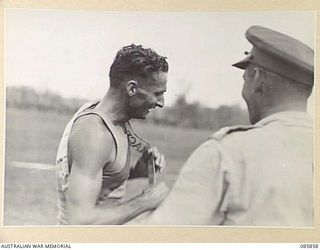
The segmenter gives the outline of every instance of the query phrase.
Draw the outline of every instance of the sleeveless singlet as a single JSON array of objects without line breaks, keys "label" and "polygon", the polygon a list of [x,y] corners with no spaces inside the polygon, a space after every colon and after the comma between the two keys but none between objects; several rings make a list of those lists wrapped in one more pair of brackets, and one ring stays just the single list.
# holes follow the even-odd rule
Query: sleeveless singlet
[{"label": "sleeveless singlet", "polygon": [[[57,170],[57,186],[59,198],[58,203],[58,215],[57,217],[59,224],[68,224],[68,214],[66,200],[66,192],[68,188],[68,178],[71,171],[68,156],[68,140],[73,124],[81,117],[88,115],[96,115],[100,117],[110,132],[114,140],[116,148],[116,154],[114,162],[103,167],[102,187],[96,204],[102,203],[107,199],[119,199],[123,197],[125,193],[126,182],[129,177],[130,171],[130,147],[129,149],[130,140],[129,134],[126,141],[119,137],[115,128],[111,121],[102,113],[94,109],[99,102],[85,104],[81,107],[67,125],[63,134],[59,147],[56,160]],[[131,128],[130,123],[126,124],[126,128]],[[122,155],[126,154],[126,159],[123,159]]]}]

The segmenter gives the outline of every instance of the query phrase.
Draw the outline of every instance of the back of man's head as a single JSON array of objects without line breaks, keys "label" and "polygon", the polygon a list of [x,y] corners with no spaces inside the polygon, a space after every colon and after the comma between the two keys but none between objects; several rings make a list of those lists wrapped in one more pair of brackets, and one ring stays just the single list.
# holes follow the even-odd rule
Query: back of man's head
[{"label": "back of man's head", "polygon": [[294,111],[305,111],[307,100],[311,93],[314,83],[314,52],[310,47],[298,40],[283,33],[260,26],[252,26],[246,32],[246,37],[253,46],[252,50],[246,53],[247,57],[232,65],[246,71],[246,80],[251,84],[245,85],[243,96],[248,104],[249,112],[254,113],[252,122],[255,122],[267,115],[276,112],[289,110]]},{"label": "back of man's head", "polygon": [[270,96],[274,96],[278,103],[289,101],[299,101],[306,102],[310,96],[312,92],[313,86],[304,84],[301,83],[286,77],[270,71],[255,65],[251,65],[248,69],[249,71],[249,75],[254,75],[255,72],[254,69],[259,69],[261,81],[265,84],[265,88]]},{"label": "back of man's head", "polygon": [[140,45],[131,44],[133,45],[126,46],[119,50],[110,68],[109,76],[110,78],[110,87],[117,87],[121,82],[130,78],[145,78],[150,77],[153,73],[160,72],[168,72],[168,64],[165,57],[159,55],[153,50],[149,48],[144,48]]}]

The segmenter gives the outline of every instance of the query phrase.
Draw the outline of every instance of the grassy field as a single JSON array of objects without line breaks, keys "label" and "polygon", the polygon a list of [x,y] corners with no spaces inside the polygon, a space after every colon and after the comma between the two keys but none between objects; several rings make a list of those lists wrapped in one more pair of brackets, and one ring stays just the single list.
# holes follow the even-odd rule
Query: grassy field
[{"label": "grassy field", "polygon": [[[30,110],[8,109],[6,115],[6,145],[5,152],[6,156],[5,177],[4,220],[5,225],[55,225],[57,193],[56,195],[56,188],[55,171],[49,170],[38,170],[12,167],[9,162],[14,161],[34,162],[50,164],[54,164],[56,151],[64,128],[67,122],[71,117],[67,115],[63,115],[51,112],[45,112],[34,110]],[[135,131],[148,141],[159,148],[165,155],[167,164],[166,168],[158,180],[164,180],[170,188],[176,179],[181,167],[192,151],[212,133],[211,131],[205,131],[161,126],[143,122],[134,122],[133,124]],[[140,192],[141,187],[140,182],[133,182],[128,186],[129,192]]]}]

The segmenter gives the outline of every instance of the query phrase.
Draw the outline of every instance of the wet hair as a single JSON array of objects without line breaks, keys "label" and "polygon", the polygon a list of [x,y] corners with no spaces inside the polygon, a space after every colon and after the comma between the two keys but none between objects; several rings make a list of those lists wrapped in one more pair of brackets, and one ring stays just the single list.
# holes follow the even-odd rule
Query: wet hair
[{"label": "wet hair", "polygon": [[109,76],[110,78],[110,86],[114,87],[118,85],[122,81],[127,79],[131,77],[136,77],[145,78],[150,76],[156,72],[168,72],[168,64],[165,57],[159,55],[153,50],[149,48],[144,48],[140,45],[131,44],[131,45],[123,47],[121,50],[119,50],[110,68]]}]

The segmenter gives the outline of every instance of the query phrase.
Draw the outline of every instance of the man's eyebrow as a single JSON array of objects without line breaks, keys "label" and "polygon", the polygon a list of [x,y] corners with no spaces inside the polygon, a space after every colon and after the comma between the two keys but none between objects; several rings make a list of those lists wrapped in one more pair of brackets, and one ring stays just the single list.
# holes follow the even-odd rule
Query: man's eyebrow
[{"label": "man's eyebrow", "polygon": [[162,90],[154,92],[154,93],[158,95],[158,94],[162,94],[166,92],[166,90]]}]

